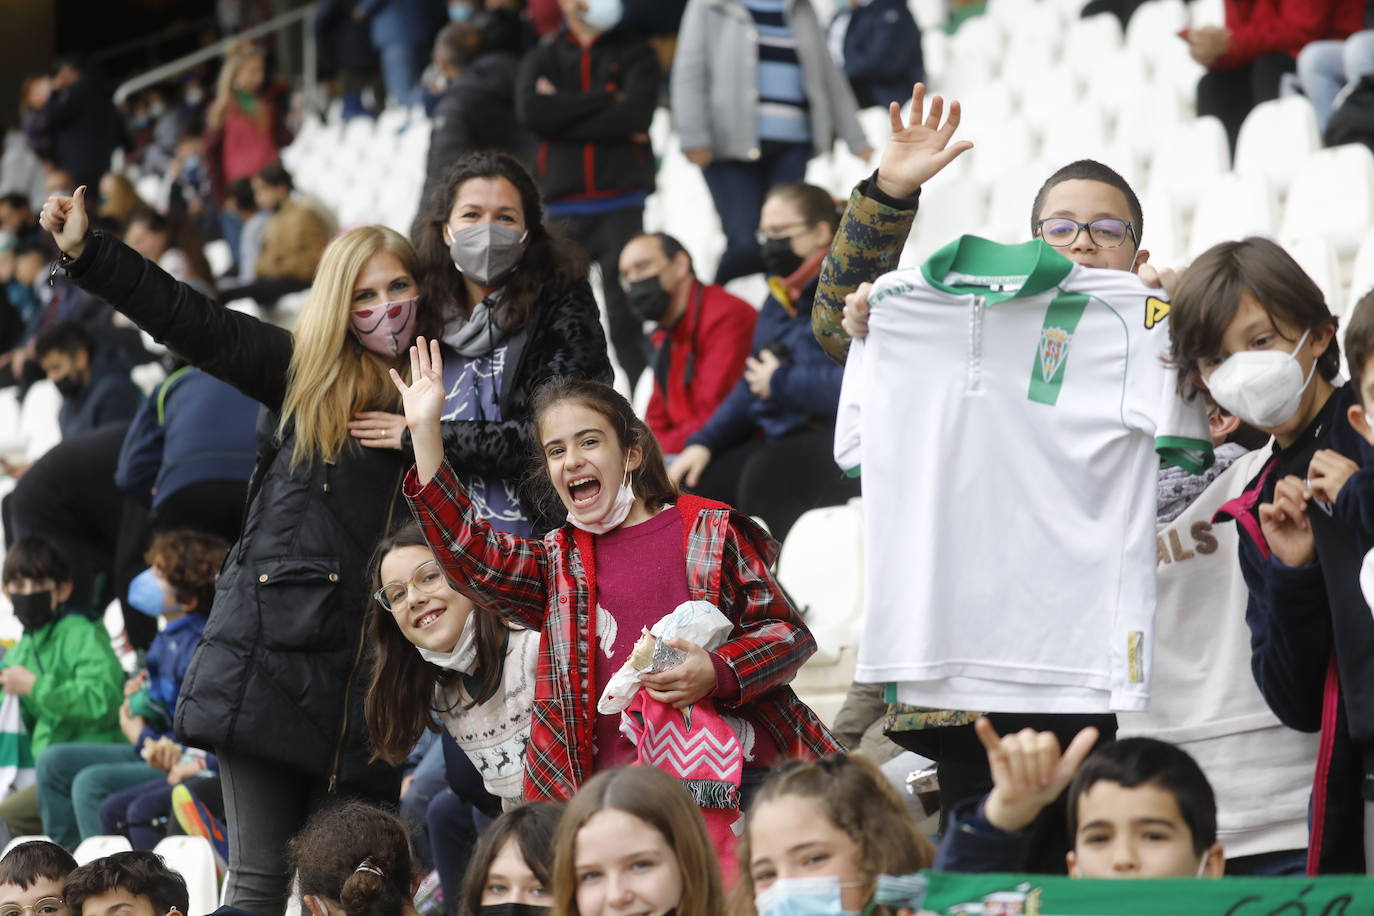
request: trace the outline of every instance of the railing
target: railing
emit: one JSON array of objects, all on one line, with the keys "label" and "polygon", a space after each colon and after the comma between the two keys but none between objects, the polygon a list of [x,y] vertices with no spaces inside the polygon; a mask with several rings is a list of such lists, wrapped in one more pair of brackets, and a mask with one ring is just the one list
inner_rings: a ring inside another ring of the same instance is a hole
[{"label": "railing", "polygon": [[278,32],[302,20],[307,20],[303,26],[303,82],[306,99],[314,99],[316,90],[316,46],[313,29],[309,21],[315,10],[315,3],[286,12],[260,24],[225,38],[218,42],[125,81],[114,91],[115,104],[122,104],[131,94],[169,79],[206,61],[222,56],[233,45]]}]

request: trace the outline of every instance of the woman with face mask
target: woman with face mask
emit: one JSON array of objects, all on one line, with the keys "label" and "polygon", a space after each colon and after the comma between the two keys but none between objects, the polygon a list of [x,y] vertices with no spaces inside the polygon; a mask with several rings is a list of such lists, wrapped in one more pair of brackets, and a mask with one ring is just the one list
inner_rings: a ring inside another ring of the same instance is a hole
[{"label": "woman with face mask", "polygon": [[[327,247],[294,333],[224,309],[102,232],[88,232],[83,188],[74,197],[49,199],[43,221],[64,253],[61,263],[78,285],[106,300],[191,363],[261,403],[258,457],[241,535],[218,578],[213,612],[185,679],[175,712],[175,732],[185,743],[215,752],[220,762],[230,837],[229,902],[263,916],[281,912],[289,886],[283,846],[309,815],[336,794],[395,801],[400,774],[386,763],[373,761],[362,709],[366,683],[364,618],[368,591],[367,560],[373,545],[407,510],[398,500],[401,475],[413,460],[385,427],[385,417],[400,406],[388,370],[407,371],[404,356],[416,333],[437,330],[440,318],[419,293],[417,258],[408,241],[387,227],[360,227],[342,235]],[[373,425],[364,448],[348,424],[361,414]]]},{"label": "woman with face mask", "polygon": [[796,519],[810,508],[840,504],[859,494],[858,480],[844,480],[835,471],[833,456],[834,427],[843,369],[830,362],[810,332],[810,317],[820,269],[839,219],[834,199],[821,188],[803,183],[774,187],[762,207],[759,236],[770,293],[758,315],[751,354],[741,380],[671,464],[668,472],[674,483],[764,519],[774,537],[781,542]]},{"label": "woman with face mask", "polygon": [[498,529],[525,535],[561,524],[562,509],[545,515],[517,490],[527,466],[533,392],[554,376],[611,382],[612,374],[597,306],[586,278],[588,265],[584,255],[545,224],[541,198],[532,177],[515,158],[502,153],[478,152],[461,156],[429,198],[417,231],[423,271],[422,296],[442,309],[446,398],[443,416],[445,453],[488,520]]},{"label": "woman with face mask", "polygon": [[458,916],[547,916],[552,906],[554,839],[564,808],[562,803],[537,802],[524,804],[505,812],[486,828],[473,851],[458,903]]}]

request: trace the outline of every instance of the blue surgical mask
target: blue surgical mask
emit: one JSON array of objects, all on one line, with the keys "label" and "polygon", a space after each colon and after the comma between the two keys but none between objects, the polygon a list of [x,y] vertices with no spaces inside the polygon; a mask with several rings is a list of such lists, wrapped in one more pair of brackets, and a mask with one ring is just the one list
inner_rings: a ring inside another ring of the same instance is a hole
[{"label": "blue surgical mask", "polygon": [[844,909],[841,902],[842,889],[846,886],[859,886],[858,882],[842,885],[838,876],[800,878],[778,878],[763,892],[755,897],[755,903],[759,916],[858,916],[857,912]]},{"label": "blue surgical mask", "polygon": [[598,31],[604,32],[614,28],[621,21],[623,14],[623,7],[622,0],[586,0],[588,10],[580,16],[585,24]]},{"label": "blue surgical mask", "polygon": [[467,21],[472,18],[474,11],[472,4],[468,2],[457,2],[448,4],[448,16],[451,22],[460,22]]},{"label": "blue surgical mask", "polygon": [[145,615],[156,618],[167,611],[180,610],[179,605],[169,600],[165,591],[157,581],[151,568],[145,570],[131,580],[128,592],[128,604]]}]

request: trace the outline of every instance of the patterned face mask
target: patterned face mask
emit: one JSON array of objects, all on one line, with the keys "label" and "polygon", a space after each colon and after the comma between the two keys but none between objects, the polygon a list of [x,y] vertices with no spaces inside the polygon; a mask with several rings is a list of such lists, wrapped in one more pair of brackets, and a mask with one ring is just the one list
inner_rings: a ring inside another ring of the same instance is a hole
[{"label": "patterned face mask", "polygon": [[413,343],[415,336],[417,296],[409,299],[383,303],[379,305],[354,309],[351,314],[352,329],[364,348],[380,356],[393,358]]}]

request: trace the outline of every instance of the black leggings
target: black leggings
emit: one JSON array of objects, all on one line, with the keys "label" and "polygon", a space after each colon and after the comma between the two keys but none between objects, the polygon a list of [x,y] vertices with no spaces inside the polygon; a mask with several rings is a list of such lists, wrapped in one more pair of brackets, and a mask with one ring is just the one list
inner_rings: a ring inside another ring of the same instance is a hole
[{"label": "black leggings", "polygon": [[763,518],[776,541],[782,542],[798,518],[809,509],[842,504],[861,493],[858,479],[845,478],[836,465],[833,455],[834,428],[829,426],[801,431],[775,440],[756,438],[714,454],[693,492],[726,503],[746,514]]}]

